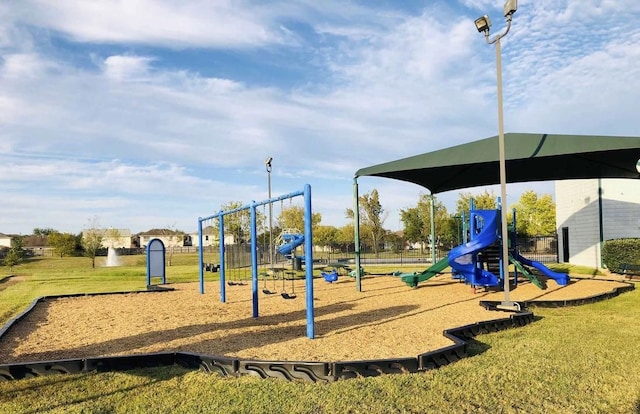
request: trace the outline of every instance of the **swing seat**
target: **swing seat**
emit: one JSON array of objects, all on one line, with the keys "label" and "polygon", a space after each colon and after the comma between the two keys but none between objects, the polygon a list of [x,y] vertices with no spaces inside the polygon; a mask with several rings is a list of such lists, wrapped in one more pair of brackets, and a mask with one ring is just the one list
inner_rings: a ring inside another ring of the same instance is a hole
[{"label": "swing seat", "polygon": [[276,292],[270,291],[269,289],[265,288],[261,291],[265,294],[270,295],[278,293]]},{"label": "swing seat", "polygon": [[332,272],[321,272],[321,274],[326,282],[332,283],[338,280],[338,273],[334,270],[330,271]]},{"label": "swing seat", "polygon": [[296,297],[297,296],[293,293],[290,294],[286,292],[282,292],[281,295],[284,299],[295,299]]}]

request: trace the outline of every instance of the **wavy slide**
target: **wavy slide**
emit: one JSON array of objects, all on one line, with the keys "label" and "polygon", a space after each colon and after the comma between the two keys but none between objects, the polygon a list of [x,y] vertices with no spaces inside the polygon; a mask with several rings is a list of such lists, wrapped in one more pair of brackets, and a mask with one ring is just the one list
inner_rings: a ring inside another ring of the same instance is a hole
[{"label": "wavy slide", "polygon": [[477,268],[473,260],[474,255],[492,245],[498,240],[497,227],[498,216],[496,210],[478,210],[474,212],[484,219],[484,225],[481,231],[473,240],[452,249],[448,255],[448,261],[453,270],[461,275],[473,286],[496,286],[500,283],[498,277],[492,273],[483,269]]},{"label": "wavy slide", "polygon": [[449,266],[448,259],[449,258],[445,257],[424,271],[420,273],[400,273],[399,275],[404,283],[411,287],[416,287],[419,282],[425,281],[438,274],[444,270]]},{"label": "wavy slide", "polygon": [[286,234],[282,235],[283,239],[286,243],[280,245],[277,249],[279,253],[288,258],[290,258],[291,254],[296,248],[304,243],[304,234]]},{"label": "wavy slide", "polygon": [[551,270],[539,262],[530,260],[518,254],[515,254],[514,258],[527,266],[533,267],[542,273],[547,277],[556,281],[557,284],[561,286],[565,286],[569,284],[570,278],[567,273],[561,273],[555,272]]}]

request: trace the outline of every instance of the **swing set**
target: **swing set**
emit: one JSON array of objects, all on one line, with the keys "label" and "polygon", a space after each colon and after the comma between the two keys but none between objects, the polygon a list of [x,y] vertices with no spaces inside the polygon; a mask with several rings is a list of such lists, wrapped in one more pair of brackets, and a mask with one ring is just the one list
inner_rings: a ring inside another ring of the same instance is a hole
[{"label": "swing set", "polygon": [[[278,261],[277,256],[278,258],[272,235],[272,229],[265,226],[263,226],[262,231],[263,234],[269,233],[269,243],[267,248],[269,252],[268,265],[263,261],[265,268],[260,274],[263,279],[263,287],[262,292],[267,295],[272,295],[277,294],[276,282],[280,277],[282,280],[282,288],[280,293],[283,299],[294,299],[298,296],[295,294],[294,281],[295,272],[287,272],[284,268],[276,266]],[[291,293],[287,292],[285,284],[285,274],[290,274],[292,283],[291,289]],[[267,280],[270,276],[273,281],[273,289],[269,289],[267,286]],[[282,211],[283,209],[284,199],[280,199],[280,205]],[[263,206],[263,213],[266,217],[266,203]],[[289,202],[293,201],[290,197]]]},{"label": "swing set", "polygon": [[[220,255],[219,275],[220,279],[220,299],[221,303],[226,303],[226,272],[227,268],[225,258],[225,217],[244,210],[250,210],[251,274],[253,317],[259,317],[259,307],[258,250],[257,214],[256,209],[260,206],[270,205],[276,202],[294,198],[300,196],[304,197],[304,218],[305,258],[308,263],[313,263],[311,207],[311,186],[307,183],[303,190],[258,202],[253,201],[249,204],[232,210],[222,211],[210,216],[198,218],[199,246],[203,246],[203,223],[216,217],[219,225]],[[315,337],[313,294],[313,266],[306,266],[305,271],[307,330],[307,336],[311,339]],[[285,299],[293,299],[297,298],[294,288],[295,279],[292,273],[291,278],[291,293],[286,290],[285,274],[283,269],[282,279],[283,285],[281,296]],[[203,249],[199,248],[200,293],[204,295],[204,270]],[[275,294],[276,275],[272,271],[272,276],[274,280],[274,291],[267,289],[266,271],[263,275],[263,294]],[[233,280],[229,285],[233,286],[238,283]],[[270,246],[270,256],[272,256],[273,246]]]}]

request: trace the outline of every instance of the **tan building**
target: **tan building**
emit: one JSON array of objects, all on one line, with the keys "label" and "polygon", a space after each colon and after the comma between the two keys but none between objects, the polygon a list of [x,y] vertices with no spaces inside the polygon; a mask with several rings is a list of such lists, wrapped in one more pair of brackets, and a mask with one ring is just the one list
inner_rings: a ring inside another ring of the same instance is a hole
[{"label": "tan building", "polygon": [[[219,245],[219,236],[218,231],[215,227],[211,226],[207,226],[202,228],[202,245],[205,247],[211,246],[215,246]],[[192,246],[197,247],[200,245],[198,231],[189,235]]]},{"label": "tan building", "polygon": [[110,228],[108,229],[101,229],[103,235],[102,244],[104,247],[123,248],[132,248],[132,237],[130,229],[120,229]]},{"label": "tan building", "polygon": [[0,247],[5,247],[10,248],[11,246],[12,237],[11,236],[0,233]]}]

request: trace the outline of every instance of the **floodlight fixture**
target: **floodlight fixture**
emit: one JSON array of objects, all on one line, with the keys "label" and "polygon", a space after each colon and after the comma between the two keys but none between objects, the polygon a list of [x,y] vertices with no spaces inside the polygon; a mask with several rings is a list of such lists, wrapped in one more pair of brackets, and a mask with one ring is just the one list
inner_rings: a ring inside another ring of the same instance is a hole
[{"label": "floodlight fixture", "polygon": [[272,164],[273,158],[271,157],[267,157],[265,160],[265,164],[268,172],[270,172]]},{"label": "floodlight fixture", "polygon": [[504,11],[504,16],[508,18],[517,11],[517,0],[507,0],[505,3],[503,11]]},{"label": "floodlight fixture", "polygon": [[491,23],[490,17],[486,14],[475,20],[475,24],[478,31],[478,32],[488,34],[490,29]]}]

